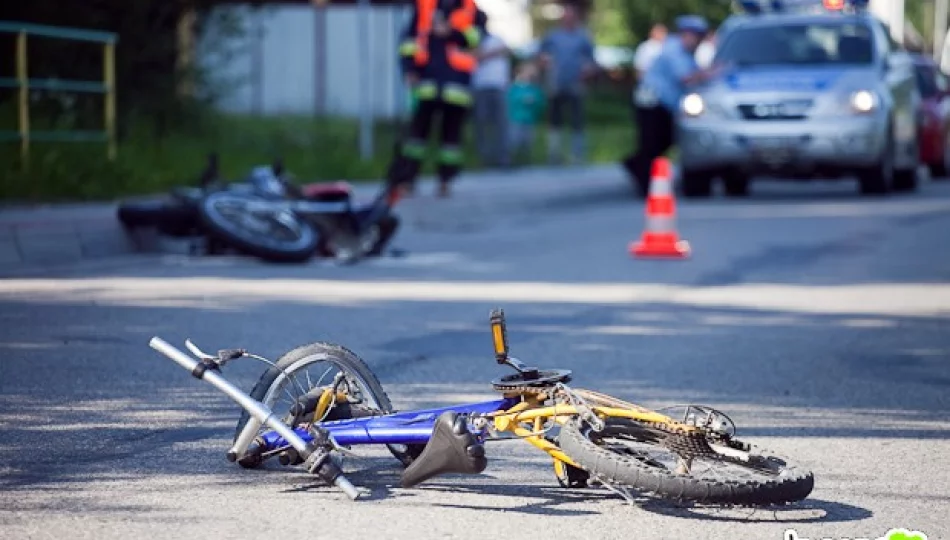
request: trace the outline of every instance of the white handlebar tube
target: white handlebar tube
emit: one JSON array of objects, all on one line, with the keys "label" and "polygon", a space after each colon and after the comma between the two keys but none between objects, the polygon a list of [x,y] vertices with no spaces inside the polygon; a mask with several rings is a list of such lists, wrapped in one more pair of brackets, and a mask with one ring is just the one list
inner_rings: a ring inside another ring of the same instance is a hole
[{"label": "white handlebar tube", "polygon": [[[309,451],[306,442],[302,439],[288,426],[275,416],[271,410],[260,402],[254,399],[232,384],[215,371],[209,369],[201,373],[201,379],[209,383],[227,395],[250,414],[253,418],[274,430],[296,450],[302,455],[307,455]],[[158,337],[154,337],[149,341],[149,346],[174,361],[186,370],[193,373],[199,362]],[[360,492],[341,474],[334,481],[334,485],[343,491],[350,499],[355,500],[360,496]]]}]

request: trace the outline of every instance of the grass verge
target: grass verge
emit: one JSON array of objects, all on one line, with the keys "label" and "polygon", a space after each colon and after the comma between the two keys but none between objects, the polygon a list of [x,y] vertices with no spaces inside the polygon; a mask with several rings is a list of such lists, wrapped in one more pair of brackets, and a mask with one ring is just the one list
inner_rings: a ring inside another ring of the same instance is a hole
[{"label": "grass verge", "polygon": [[[141,127],[131,129],[120,143],[117,160],[107,161],[105,144],[99,143],[32,143],[28,169],[20,164],[18,142],[5,142],[0,145],[0,159],[4,165],[4,180],[0,185],[0,200],[11,202],[40,202],[110,200],[132,195],[157,193],[177,185],[194,184],[209,152],[219,152],[223,176],[234,179],[242,177],[254,166],[269,163],[277,156],[282,157],[287,167],[303,182],[342,179],[353,181],[380,179],[384,174],[400,128],[393,122],[376,122],[374,126],[374,156],[365,162],[359,158],[359,126],[355,120],[306,117],[260,117],[233,115],[214,115],[195,130],[158,138]],[[633,147],[634,133],[626,92],[610,88],[593,93],[587,101],[588,148],[591,162],[611,162],[619,160]],[[481,168],[475,155],[469,122],[466,144],[466,170],[477,170]],[[544,127],[538,130],[532,163],[544,162]],[[430,163],[425,173],[434,171]]]}]

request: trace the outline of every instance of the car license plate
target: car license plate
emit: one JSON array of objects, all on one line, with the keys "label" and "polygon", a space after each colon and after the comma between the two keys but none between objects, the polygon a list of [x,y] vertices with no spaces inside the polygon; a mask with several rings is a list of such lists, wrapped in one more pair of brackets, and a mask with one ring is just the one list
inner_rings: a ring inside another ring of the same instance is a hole
[{"label": "car license plate", "polygon": [[767,137],[765,138],[756,138],[751,141],[753,149],[760,151],[781,150],[790,150],[792,146],[792,143],[790,139],[783,137]]},{"label": "car license plate", "polygon": [[794,145],[791,139],[780,137],[772,138],[758,138],[751,141],[752,151],[756,159],[762,162],[772,165],[778,165],[786,163],[790,161],[794,158]]}]

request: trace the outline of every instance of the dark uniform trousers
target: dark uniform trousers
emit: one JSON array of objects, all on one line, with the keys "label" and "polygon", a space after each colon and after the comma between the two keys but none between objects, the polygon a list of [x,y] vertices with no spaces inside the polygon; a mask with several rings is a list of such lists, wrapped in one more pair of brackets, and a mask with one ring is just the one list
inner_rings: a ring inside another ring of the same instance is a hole
[{"label": "dark uniform trousers", "polygon": [[636,152],[627,158],[624,164],[628,171],[636,178],[638,195],[644,196],[648,194],[652,164],[655,159],[662,156],[673,146],[675,139],[675,121],[673,113],[663,105],[657,104],[650,106],[636,104],[634,113],[638,134],[638,143]]},{"label": "dark uniform trousers", "polygon": [[[413,186],[427,153],[429,139],[438,119],[439,130],[438,177],[444,191],[461,170],[464,155],[461,147],[463,130],[473,99],[470,85],[472,72],[478,64],[474,54],[484,32],[484,14],[478,10],[473,0],[416,0],[416,7],[411,21],[404,34],[400,52],[404,72],[416,74],[419,81],[413,89],[415,106],[406,139],[401,143],[390,169],[391,181]],[[441,15],[451,27],[449,35],[437,36],[432,33],[432,20]]]},{"label": "dark uniform trousers", "polygon": [[438,126],[439,149],[437,159],[439,180],[445,184],[451,182],[460,172],[464,156],[461,146],[464,126],[470,110],[470,99],[462,95],[453,100],[450,86],[448,90],[450,97],[446,98],[435,86],[435,95],[427,95],[432,92],[424,82],[416,88],[417,99],[406,139],[401,146],[398,158],[399,163],[399,173],[405,183],[412,184],[419,173],[428,148],[428,142],[434,127]]}]

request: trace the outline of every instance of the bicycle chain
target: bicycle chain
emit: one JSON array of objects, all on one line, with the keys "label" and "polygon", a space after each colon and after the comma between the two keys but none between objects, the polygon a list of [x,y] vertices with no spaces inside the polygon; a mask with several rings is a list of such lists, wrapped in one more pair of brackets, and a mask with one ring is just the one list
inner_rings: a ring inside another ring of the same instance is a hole
[{"label": "bicycle chain", "polygon": [[[672,425],[666,422],[654,422],[638,420],[639,423],[647,427],[662,432],[665,436],[662,441],[663,445],[682,457],[687,458],[716,455],[715,451],[711,448],[707,439],[707,432],[700,430],[687,430],[685,426]],[[550,397],[555,389],[554,385],[548,386],[537,386],[492,384],[495,389],[506,394],[526,394],[541,395],[546,394]],[[735,448],[732,441],[723,441]],[[735,444],[744,445],[736,440]],[[742,449],[741,445],[738,449]]]}]

